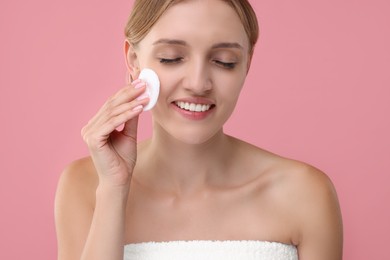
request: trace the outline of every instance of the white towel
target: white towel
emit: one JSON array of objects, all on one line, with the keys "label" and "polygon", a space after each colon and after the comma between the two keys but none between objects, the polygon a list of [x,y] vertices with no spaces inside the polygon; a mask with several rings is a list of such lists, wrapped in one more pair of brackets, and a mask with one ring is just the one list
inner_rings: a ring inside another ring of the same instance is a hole
[{"label": "white towel", "polygon": [[235,259],[244,260],[298,260],[297,250],[295,246],[277,242],[257,241],[180,241],[158,242],[149,242],[130,244],[124,246],[124,260],[198,260],[231,260]]}]

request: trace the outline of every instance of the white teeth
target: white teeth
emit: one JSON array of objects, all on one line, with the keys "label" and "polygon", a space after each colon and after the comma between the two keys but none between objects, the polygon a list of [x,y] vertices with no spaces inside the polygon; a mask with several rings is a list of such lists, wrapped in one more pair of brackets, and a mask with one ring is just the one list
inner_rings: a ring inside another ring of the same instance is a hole
[{"label": "white teeth", "polygon": [[207,104],[199,104],[184,102],[180,101],[176,101],[175,104],[182,109],[184,109],[193,112],[204,112],[210,109],[211,105]]}]

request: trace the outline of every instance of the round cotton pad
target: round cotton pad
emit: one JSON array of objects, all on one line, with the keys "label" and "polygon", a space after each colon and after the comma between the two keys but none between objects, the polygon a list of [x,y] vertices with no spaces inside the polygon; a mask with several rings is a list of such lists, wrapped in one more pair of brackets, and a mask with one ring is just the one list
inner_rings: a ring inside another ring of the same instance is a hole
[{"label": "round cotton pad", "polygon": [[145,106],[143,110],[145,111],[149,110],[153,108],[157,102],[158,96],[159,96],[160,86],[160,82],[157,74],[151,69],[146,68],[141,71],[141,72],[139,76],[139,79],[143,80],[146,84],[146,89],[145,93],[149,96],[150,100],[148,104]]}]

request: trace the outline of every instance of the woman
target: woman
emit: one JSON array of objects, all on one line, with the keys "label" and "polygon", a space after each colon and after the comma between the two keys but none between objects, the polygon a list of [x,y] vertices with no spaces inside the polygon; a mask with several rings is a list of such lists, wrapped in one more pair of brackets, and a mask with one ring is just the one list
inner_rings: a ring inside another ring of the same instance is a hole
[{"label": "woman", "polygon": [[[128,69],[133,81],[112,96],[82,130],[83,137],[89,148],[91,156],[72,163],[63,173],[59,183],[56,200],[56,221],[60,259],[188,259],[296,259],[307,260],[320,259],[342,259],[342,225],[339,207],[333,186],[325,174],[306,164],[281,157],[224,134],[223,125],[232,113],[247,75],[258,34],[257,20],[249,3],[244,0],[187,0],[181,1],[139,0],[135,3],[126,28],[125,54]],[[145,94],[145,82],[137,78],[142,68],[151,68],[159,75],[161,86],[159,99],[153,110],[153,134],[150,140],[137,144],[137,119],[150,100]],[[198,112],[193,110],[198,104],[203,108]],[[123,124],[123,131],[115,130]]]}]

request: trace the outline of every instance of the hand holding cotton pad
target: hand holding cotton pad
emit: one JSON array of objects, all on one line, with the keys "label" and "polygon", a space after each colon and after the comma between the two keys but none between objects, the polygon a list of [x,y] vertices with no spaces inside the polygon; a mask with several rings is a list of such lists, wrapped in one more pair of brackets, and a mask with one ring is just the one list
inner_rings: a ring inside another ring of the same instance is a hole
[{"label": "hand holding cotton pad", "polygon": [[151,69],[146,68],[141,71],[141,72],[139,76],[139,79],[143,80],[146,84],[146,89],[145,93],[149,96],[150,100],[148,104],[142,109],[145,111],[147,111],[153,108],[157,102],[158,96],[159,96],[160,86],[160,82],[157,74]]}]

